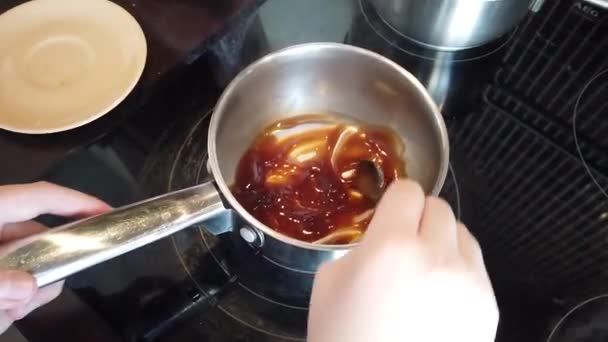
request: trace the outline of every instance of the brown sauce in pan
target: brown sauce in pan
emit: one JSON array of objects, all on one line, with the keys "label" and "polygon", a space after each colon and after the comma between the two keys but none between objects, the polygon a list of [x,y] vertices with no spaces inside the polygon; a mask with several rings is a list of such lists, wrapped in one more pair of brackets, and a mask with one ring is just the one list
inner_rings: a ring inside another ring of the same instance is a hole
[{"label": "brown sauce in pan", "polygon": [[302,241],[333,244],[344,244],[357,241],[365,231],[373,213],[376,203],[358,192],[349,179],[358,161],[365,159],[373,161],[383,170],[385,187],[397,178],[405,176],[404,149],[402,141],[391,128],[349,122],[332,116],[310,114],[294,117],[274,123],[266,128],[254,141],[239,162],[234,183],[231,189],[235,197],[246,210],[262,223],[283,234]]}]

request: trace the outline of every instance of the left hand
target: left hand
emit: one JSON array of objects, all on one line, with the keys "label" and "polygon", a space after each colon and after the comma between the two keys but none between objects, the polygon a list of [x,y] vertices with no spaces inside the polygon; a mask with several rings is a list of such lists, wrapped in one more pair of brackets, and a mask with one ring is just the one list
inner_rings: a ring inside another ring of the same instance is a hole
[{"label": "left hand", "polygon": [[[48,229],[41,224],[31,220],[42,214],[51,214],[69,217],[84,217],[102,213],[112,209],[108,205],[101,201],[83,193],[46,182],[38,182],[29,184],[0,186],[0,243],[10,242]],[[0,270],[0,334],[6,330],[14,321],[23,318],[32,311],[56,298],[62,290],[63,282],[59,282],[40,289],[37,287],[35,278],[28,273],[8,270]]]}]

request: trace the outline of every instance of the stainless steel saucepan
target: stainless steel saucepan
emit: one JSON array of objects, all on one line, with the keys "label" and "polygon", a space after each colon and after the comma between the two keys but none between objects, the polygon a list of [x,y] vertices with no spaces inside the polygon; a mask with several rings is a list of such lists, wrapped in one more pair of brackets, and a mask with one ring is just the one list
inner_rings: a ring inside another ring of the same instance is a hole
[{"label": "stainless steel saucepan", "polygon": [[514,28],[530,10],[536,12],[540,9],[544,0],[358,0],[362,1],[370,1],[382,19],[398,33],[416,42],[429,47],[441,50],[457,50],[470,48],[484,44],[502,36]]},{"label": "stainless steel saucepan", "polygon": [[304,242],[282,235],[258,221],[240,205],[230,191],[237,163],[257,134],[267,125],[280,119],[305,113],[341,113],[365,122],[390,126],[403,137],[406,149],[407,174],[420,182],[428,193],[438,194],[443,184],[448,170],[448,138],[442,116],[421,84],[409,73],[391,61],[373,52],[347,45],[328,43],[314,43],[295,46],[268,55],[243,70],[231,83],[220,98],[210,124],[208,143],[209,158],[208,165],[214,181],[116,209],[109,213],[72,223],[4,246],[1,251],[0,268],[23,270],[35,275],[39,286],[52,283],[84,269],[158,240],[194,224],[201,223],[213,234],[238,234],[271,261],[282,266],[302,272],[315,272],[322,262],[340,257],[355,245],[321,245]]}]

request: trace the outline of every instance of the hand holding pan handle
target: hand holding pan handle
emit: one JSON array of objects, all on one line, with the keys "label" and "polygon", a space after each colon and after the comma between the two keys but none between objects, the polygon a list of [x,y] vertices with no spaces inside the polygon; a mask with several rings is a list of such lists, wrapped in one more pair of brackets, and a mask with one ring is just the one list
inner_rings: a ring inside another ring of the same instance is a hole
[{"label": "hand holding pan handle", "polygon": [[29,272],[36,278],[39,287],[48,285],[85,269],[161,239],[189,226],[205,221],[205,226],[212,234],[220,234],[232,229],[232,210],[226,209],[213,182],[203,184],[170,193],[119,208],[107,213],[75,222],[7,244],[0,249],[0,269],[9,269]]}]

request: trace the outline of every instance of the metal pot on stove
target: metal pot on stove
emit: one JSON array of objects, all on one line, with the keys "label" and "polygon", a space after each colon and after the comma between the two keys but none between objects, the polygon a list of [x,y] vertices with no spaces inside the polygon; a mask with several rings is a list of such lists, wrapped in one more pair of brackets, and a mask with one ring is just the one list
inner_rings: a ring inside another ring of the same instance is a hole
[{"label": "metal pot on stove", "polygon": [[421,84],[409,73],[390,60],[370,51],[348,45],[329,43],[313,43],[294,46],[268,55],[246,68],[234,79],[221,96],[211,120],[208,141],[209,160],[208,165],[214,180],[210,182],[174,192],[116,209],[109,213],[78,221],[4,246],[0,252],[0,267],[30,272],[36,277],[39,287],[52,283],[87,268],[168,236],[182,229],[199,224],[213,234],[233,234],[235,238],[243,239],[270,261],[288,269],[312,273],[324,262],[341,257],[357,244],[329,245],[306,242],[283,235],[260,222],[242,207],[230,190],[238,162],[252,140],[267,123],[305,113],[318,112],[344,113],[358,120],[392,127],[405,142],[408,177],[417,180],[429,194],[439,194],[448,171],[449,147],[446,127],[436,106]]},{"label": "metal pot on stove", "polygon": [[475,47],[489,42],[502,36],[514,28],[530,10],[535,12],[539,10],[544,0],[397,0],[370,0],[372,4],[382,19],[397,32],[405,37],[430,48],[441,50],[459,50]]}]

